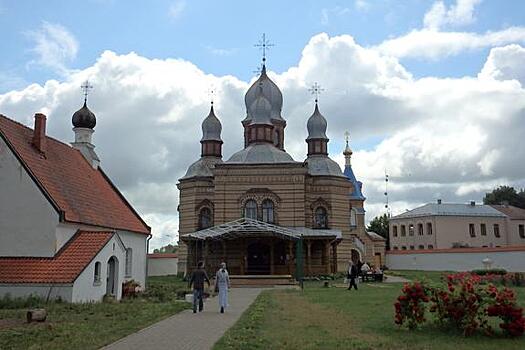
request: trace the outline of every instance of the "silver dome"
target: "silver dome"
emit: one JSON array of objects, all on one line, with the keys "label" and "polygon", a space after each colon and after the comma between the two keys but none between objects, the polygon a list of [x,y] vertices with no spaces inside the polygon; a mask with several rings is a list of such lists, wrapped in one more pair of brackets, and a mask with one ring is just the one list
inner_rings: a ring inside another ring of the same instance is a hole
[{"label": "silver dome", "polygon": [[207,157],[202,157],[194,163],[190,165],[185,175],[180,180],[187,179],[194,177],[212,177],[213,173],[212,169],[214,168],[216,163],[222,163],[222,159],[215,157],[205,156]]},{"label": "silver dome", "polygon": [[218,141],[222,141],[221,136],[222,126],[219,120],[214,113],[213,105],[212,105],[209,113],[202,123],[202,128],[203,136],[201,141],[211,141],[209,140]]},{"label": "silver dome", "polygon": [[293,158],[287,153],[275,147],[274,145],[266,143],[258,143],[250,145],[244,149],[232,155],[225,163],[286,163],[295,162]]},{"label": "silver dome", "polygon": [[251,124],[265,124],[272,125],[271,120],[271,110],[272,106],[268,100],[263,94],[261,84],[258,88],[258,93],[256,99],[252,103],[248,111],[248,114],[251,118]]},{"label": "silver dome", "polygon": [[332,176],[345,177],[338,164],[332,159],[325,155],[311,155],[306,160],[308,167],[308,173],[313,176]]},{"label": "silver dome", "polygon": [[307,125],[308,135],[307,140],[314,139],[329,139],[326,135],[327,126],[327,122],[323,115],[319,111],[317,103],[316,103],[314,112],[308,120]]},{"label": "silver dome", "polygon": [[[248,112],[251,106],[257,97],[257,91],[260,84],[263,94],[269,102],[271,106],[271,119],[283,120],[281,116],[282,107],[283,103],[283,97],[281,92],[277,85],[268,77],[266,73],[266,68],[264,64],[260,77],[254,82],[245,95],[245,105]],[[246,119],[248,119],[252,116],[248,115]]]}]

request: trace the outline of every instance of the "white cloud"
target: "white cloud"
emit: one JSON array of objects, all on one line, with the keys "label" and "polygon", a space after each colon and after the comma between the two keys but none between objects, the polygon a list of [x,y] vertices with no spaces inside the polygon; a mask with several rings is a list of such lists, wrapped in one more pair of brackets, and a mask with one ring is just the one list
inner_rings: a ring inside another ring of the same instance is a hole
[{"label": "white cloud", "polygon": [[236,48],[218,48],[208,45],[204,46],[204,47],[207,51],[216,56],[230,56],[236,53],[239,50]]},{"label": "white cloud", "polygon": [[321,11],[321,24],[324,25],[329,25],[332,17],[338,17],[346,15],[350,13],[350,9],[345,7],[337,6],[336,6],[332,8],[323,8]]},{"label": "white cloud", "polygon": [[355,0],[354,5],[355,8],[359,11],[365,12],[369,10],[371,6],[371,4],[366,0]]},{"label": "white cloud", "polygon": [[505,45],[511,43],[525,43],[525,27],[511,27],[502,30],[493,32],[489,31],[483,34],[467,32],[444,32],[428,29],[414,30],[402,36],[384,41],[375,48],[382,53],[400,58],[408,57],[417,58],[438,59],[443,57],[454,56],[466,51],[477,50],[490,47]]},{"label": "white cloud", "polygon": [[479,76],[480,78],[484,78],[502,80],[512,80],[514,79],[520,82],[522,86],[525,86],[525,65],[522,63],[525,62],[525,48],[518,45],[513,44],[503,47],[499,47],[491,49],[490,53]]},{"label": "white cloud", "polygon": [[[364,184],[368,219],[384,210],[384,170],[388,169],[390,176],[389,195],[394,214],[441,197],[446,202],[465,202],[471,199],[479,200],[492,184],[506,183],[520,187],[525,187],[525,177],[521,160],[525,158],[525,147],[522,141],[525,130],[525,91],[515,76],[521,70],[520,47],[494,49],[488,57],[485,72],[478,77],[416,79],[396,59],[360,45],[349,35],[331,37],[321,33],[312,38],[303,50],[299,63],[282,74],[269,73],[282,90],[284,98],[283,117],[287,120],[286,147],[296,160],[304,160],[306,153],[306,122],[314,107],[306,87],[313,81],[319,81],[326,90],[319,105],[327,120],[332,156],[342,165],[342,157],[335,144],[342,143],[344,130],[349,130],[355,143],[381,135],[383,140],[369,151],[354,149],[353,164],[355,174]],[[243,147],[241,120],[245,111],[243,97],[249,84],[231,76],[214,76],[203,71],[190,62],[180,59],[149,59],[133,53],[121,55],[106,50],[89,68],[70,74],[61,81],[50,80],[43,85],[33,84],[21,90],[0,94],[0,112],[32,126],[31,115],[40,110],[48,114],[48,133],[64,141],[72,140],[70,117],[81,104],[79,85],[88,76],[95,86],[88,103],[98,117],[94,141],[104,169],[153,228],[152,248],[172,241],[177,233],[178,180],[200,153],[200,122],[208,114],[209,104],[206,92],[210,85],[217,87],[216,112],[223,125],[224,159]]]},{"label": "white cloud", "polygon": [[470,24],[475,21],[474,12],[475,8],[482,0],[457,0],[456,4],[451,6],[447,9],[446,5],[441,1],[434,2],[430,10],[424,15],[424,26],[427,28],[436,30],[445,25],[451,25],[460,26]]},{"label": "white cloud", "polygon": [[179,18],[185,9],[186,7],[186,1],[184,0],[180,0],[173,2],[170,6],[168,12],[171,18],[175,19]]},{"label": "white cloud", "polygon": [[64,26],[43,21],[40,29],[26,33],[30,39],[34,41],[34,46],[31,51],[38,57],[28,64],[36,64],[50,68],[60,74],[67,74],[69,70],[68,66],[77,56],[79,45],[76,39]]}]

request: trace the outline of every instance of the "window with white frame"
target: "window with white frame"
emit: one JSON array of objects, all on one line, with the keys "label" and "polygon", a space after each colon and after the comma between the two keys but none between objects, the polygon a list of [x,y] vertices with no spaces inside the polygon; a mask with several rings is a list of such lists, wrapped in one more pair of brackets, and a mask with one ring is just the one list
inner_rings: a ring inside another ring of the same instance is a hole
[{"label": "window with white frame", "polygon": [[357,225],[357,212],[355,208],[351,208],[350,213],[350,226],[352,227],[356,227]]},{"label": "window with white frame", "polygon": [[429,222],[426,224],[427,228],[427,235],[432,235],[432,223]]},{"label": "window with white frame", "polygon": [[486,225],[485,223],[481,223],[480,226],[480,233],[482,236],[486,236],[487,235],[486,230]]},{"label": "window with white frame", "polygon": [[255,200],[247,200],[244,207],[244,217],[247,218],[256,220],[258,219],[257,214],[257,204]]},{"label": "window with white frame", "polygon": [[422,223],[418,223],[418,234],[419,236],[423,236],[424,232],[423,231],[423,225]]},{"label": "window with white frame", "polygon": [[469,226],[469,231],[470,237],[474,237],[476,236],[475,229],[475,225],[472,223],[470,223]]},{"label": "window with white frame", "polygon": [[409,236],[414,236],[414,224],[409,224]]},{"label": "window with white frame", "polygon": [[274,223],[274,205],[273,201],[267,199],[263,201],[262,206],[262,221],[269,223]]},{"label": "window with white frame", "polygon": [[132,273],[132,248],[128,248],[126,249],[125,266],[125,276],[127,277],[131,277]]}]

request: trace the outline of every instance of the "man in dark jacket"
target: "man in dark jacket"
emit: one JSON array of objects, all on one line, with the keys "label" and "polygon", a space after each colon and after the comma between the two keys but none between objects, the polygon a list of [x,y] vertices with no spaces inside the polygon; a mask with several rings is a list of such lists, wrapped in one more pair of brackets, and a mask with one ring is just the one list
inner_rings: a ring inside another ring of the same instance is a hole
[{"label": "man in dark jacket", "polygon": [[193,271],[190,278],[189,283],[189,288],[193,287],[193,313],[197,313],[197,302],[199,307],[199,312],[203,311],[203,303],[204,283],[205,280],[210,287],[210,282],[205,270],[204,269],[204,263],[199,261],[198,265],[197,270]]},{"label": "man in dark jacket", "polygon": [[355,280],[358,276],[358,270],[356,265],[351,261],[349,261],[349,265],[347,273],[347,277],[349,281],[349,285],[348,290],[351,290],[352,287],[356,288],[355,289],[355,290],[359,289],[357,287],[356,280]]}]

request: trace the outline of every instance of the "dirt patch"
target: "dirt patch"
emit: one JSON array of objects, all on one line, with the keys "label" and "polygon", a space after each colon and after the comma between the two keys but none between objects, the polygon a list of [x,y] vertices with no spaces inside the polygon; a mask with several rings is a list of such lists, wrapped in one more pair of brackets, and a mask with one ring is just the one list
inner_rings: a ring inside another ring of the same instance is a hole
[{"label": "dirt patch", "polygon": [[0,330],[5,329],[9,329],[11,328],[23,326],[27,324],[24,320],[20,319],[0,319]]}]

